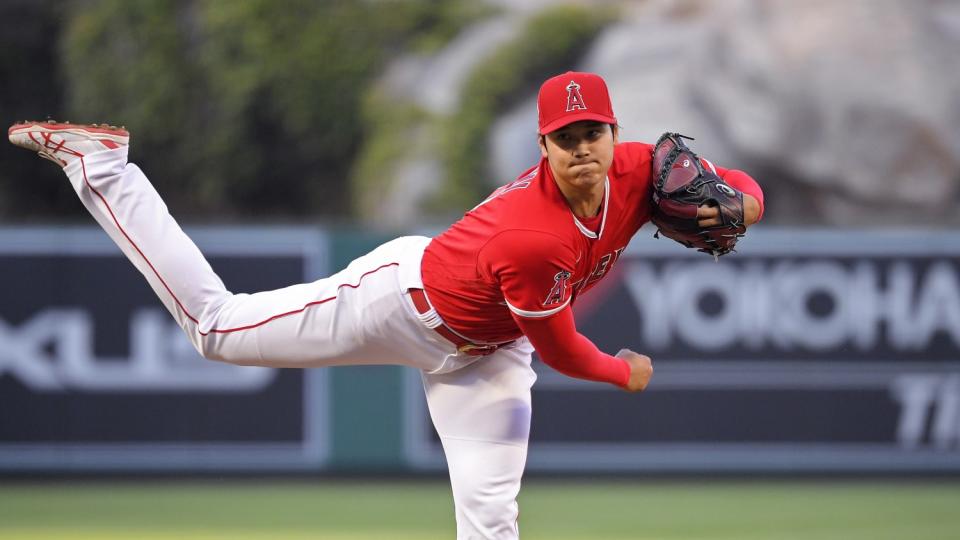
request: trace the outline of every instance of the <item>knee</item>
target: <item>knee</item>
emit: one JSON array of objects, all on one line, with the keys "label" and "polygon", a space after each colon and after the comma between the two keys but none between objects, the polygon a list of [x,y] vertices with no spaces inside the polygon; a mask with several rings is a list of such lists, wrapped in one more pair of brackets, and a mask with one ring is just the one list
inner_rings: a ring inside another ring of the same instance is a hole
[{"label": "knee", "polygon": [[197,331],[190,336],[190,341],[196,350],[204,359],[239,366],[281,367],[280,366],[266,363],[260,354],[259,338],[256,331],[244,332],[217,333],[211,332],[204,335]]},{"label": "knee", "polygon": [[462,494],[456,502],[457,538],[475,540],[514,540],[518,538],[518,506],[515,497],[497,497],[492,493],[484,492],[479,490],[466,494]]},{"label": "knee", "polygon": [[203,336],[198,334],[193,341],[194,346],[199,354],[205,359],[218,362],[229,363],[233,363],[232,358],[225,351],[223,347],[218,346],[215,339],[208,339],[210,336]]},{"label": "knee", "polygon": [[188,335],[190,343],[199,355],[207,360],[241,366],[258,365],[260,359],[256,351],[256,347],[249,344],[247,340],[211,333],[204,335],[195,331]]},{"label": "knee", "polygon": [[213,339],[201,339],[197,349],[201,356],[208,360],[240,366],[255,366],[261,364],[259,357],[254,357],[244,354],[232,347],[223,346],[223,344],[219,344]]},{"label": "knee", "polygon": [[235,359],[221,350],[214,347],[206,346],[201,346],[198,351],[204,359],[224,363],[239,365]]},{"label": "knee", "polygon": [[519,513],[517,500],[525,459],[525,447],[477,441],[468,441],[444,439],[444,445],[448,459],[457,515],[458,538],[501,540],[518,538],[517,518]]}]

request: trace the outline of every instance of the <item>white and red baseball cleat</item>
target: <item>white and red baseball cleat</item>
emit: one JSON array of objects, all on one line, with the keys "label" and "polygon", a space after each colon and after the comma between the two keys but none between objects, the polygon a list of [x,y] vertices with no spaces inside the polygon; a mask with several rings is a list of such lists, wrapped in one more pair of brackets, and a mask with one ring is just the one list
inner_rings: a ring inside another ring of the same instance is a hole
[{"label": "white and red baseball cleat", "polygon": [[52,121],[39,122],[27,121],[10,126],[8,132],[9,141],[17,146],[35,151],[43,158],[53,161],[63,167],[77,159],[95,152],[116,148],[129,144],[129,133],[123,128],[107,125],[90,124],[90,125],[63,123]]}]

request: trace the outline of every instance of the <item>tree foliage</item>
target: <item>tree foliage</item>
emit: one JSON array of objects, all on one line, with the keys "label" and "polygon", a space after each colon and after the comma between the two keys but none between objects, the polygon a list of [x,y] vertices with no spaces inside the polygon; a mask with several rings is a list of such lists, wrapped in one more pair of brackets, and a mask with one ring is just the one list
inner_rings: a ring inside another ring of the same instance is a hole
[{"label": "tree foliage", "polygon": [[[62,117],[63,83],[58,69],[56,39],[50,38],[59,35],[62,25],[55,5],[33,0],[11,0],[0,3],[0,112],[0,116],[7,124],[35,117]],[[73,210],[78,216],[80,209],[75,196],[64,181],[62,173],[48,162],[37,159],[30,159],[20,150],[4,142],[0,147],[0,216],[31,216],[37,208],[43,208],[47,216],[69,216]]]},{"label": "tree foliage", "polygon": [[[39,89],[14,107],[23,117],[49,113],[78,122],[102,122],[125,125],[132,133],[131,157],[142,166],[178,216],[252,217],[253,213],[266,218],[344,215],[350,211],[348,173],[364,132],[360,117],[361,95],[391,55],[407,47],[431,47],[455,32],[458,0],[413,2],[399,0],[326,2],[310,0],[235,0],[98,0],[42,3],[32,9],[32,20],[53,30],[24,35],[14,50],[18,53],[27,48],[45,64],[24,67],[13,54],[3,58],[3,75],[26,72],[48,75],[31,80]],[[59,208],[37,204],[0,206],[6,217],[58,212]],[[14,183],[5,174],[0,195],[21,196],[8,188]]]},{"label": "tree foliage", "polygon": [[569,69],[586,52],[589,44],[604,26],[615,19],[615,11],[570,5],[545,10],[532,18],[518,37],[500,47],[493,55],[478,66],[465,84],[459,111],[450,118],[445,130],[443,153],[448,182],[437,198],[437,207],[468,207],[483,197],[487,192],[488,162],[487,141],[490,127],[498,112],[514,104],[520,99],[535,92],[544,79]]}]

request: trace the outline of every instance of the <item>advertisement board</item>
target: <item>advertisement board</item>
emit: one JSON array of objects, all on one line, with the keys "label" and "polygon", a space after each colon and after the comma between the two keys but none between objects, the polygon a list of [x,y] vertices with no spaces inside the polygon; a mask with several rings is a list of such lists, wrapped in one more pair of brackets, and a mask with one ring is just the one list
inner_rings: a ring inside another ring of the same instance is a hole
[{"label": "advertisement board", "polygon": [[[0,305],[0,471],[141,470],[274,470],[315,468],[326,459],[329,446],[327,373],[323,370],[284,370],[234,366],[205,360],[199,356],[143,279],[103,232],[94,228],[9,228],[0,230],[0,280],[3,284]],[[327,267],[326,238],[320,230],[309,228],[195,228],[187,230],[227,285],[235,293],[272,289],[321,277]]]},{"label": "advertisement board", "polygon": [[[949,232],[756,231],[742,242],[740,252],[718,261],[665,240],[652,240],[643,230],[602,282],[573,305],[579,330],[610,354],[625,347],[650,355],[654,359],[655,377],[644,394],[628,394],[611,386],[568,379],[537,362],[529,469],[544,471],[931,471],[960,470],[960,240]],[[408,377],[406,450],[409,462],[421,468],[442,467],[442,453],[427,416],[418,377]]]}]

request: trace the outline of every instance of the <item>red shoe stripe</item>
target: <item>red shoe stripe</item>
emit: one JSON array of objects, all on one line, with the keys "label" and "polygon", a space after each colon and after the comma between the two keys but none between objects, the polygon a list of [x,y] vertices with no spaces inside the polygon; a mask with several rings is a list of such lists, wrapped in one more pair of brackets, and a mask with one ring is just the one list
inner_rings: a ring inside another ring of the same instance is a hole
[{"label": "red shoe stripe", "polygon": [[[61,138],[61,140],[57,145],[56,147],[52,149],[53,153],[58,151],[63,147],[66,142],[66,139]],[[49,148],[49,137],[47,141],[47,145]]]},{"label": "red shoe stripe", "polygon": [[[26,132],[27,136],[35,143],[43,148],[46,148],[46,144],[36,139],[33,132]],[[62,166],[66,166],[66,161],[59,158],[53,155],[48,154],[44,152],[39,152],[45,156],[49,156],[50,159],[55,160]]]},{"label": "red shoe stripe", "polygon": [[[256,323],[240,327],[225,329],[211,329],[206,332],[199,331],[199,321],[186,310],[182,303],[140,248],[126,232],[120,224],[108,202],[103,195],[90,184],[86,173],[84,159],[80,159],[85,184],[103,203],[118,229],[146,263],[173,299],[182,312],[192,321],[198,325],[198,333],[202,336],[206,336],[212,333],[228,333],[251,329],[264,325],[274,320],[303,312],[313,306],[320,305],[335,299],[335,296],[307,303],[299,309],[275,315]],[[337,290],[347,287],[356,289],[361,285],[363,278],[385,268],[400,265],[396,262],[391,262],[383,265],[361,275],[356,284],[345,283],[337,286]]]},{"label": "red shoe stripe", "polygon": [[32,122],[25,125],[19,125],[11,126],[10,131],[16,128],[27,126],[32,127],[37,126],[54,131],[59,131],[75,129],[81,129],[88,132],[105,134],[128,137],[129,133],[127,130],[118,128],[116,129],[102,128],[84,124],[63,124],[36,122]]},{"label": "red shoe stripe", "polygon": [[[62,139],[60,143],[55,146],[51,146],[52,144],[50,137],[51,134],[44,132],[39,132],[44,141],[38,140],[34,135],[35,132],[29,131],[25,133],[31,140],[45,149],[51,152],[63,152],[78,157],[83,157],[83,155],[75,150],[64,146],[66,140]],[[61,160],[61,162],[66,163],[65,161]]]}]

